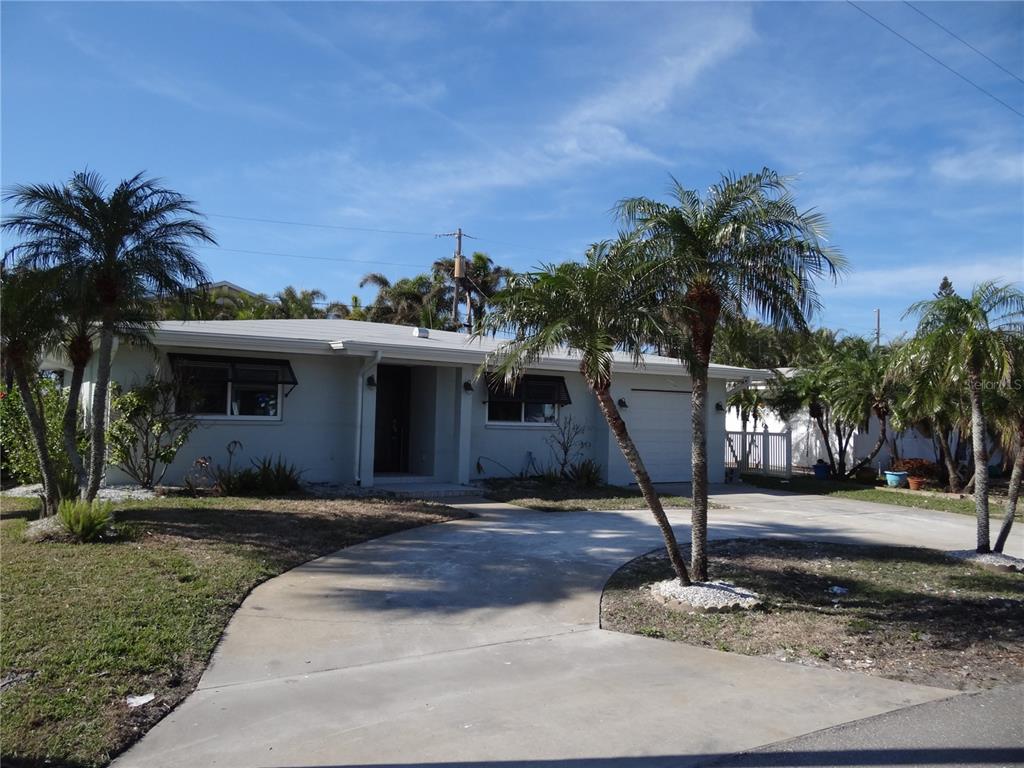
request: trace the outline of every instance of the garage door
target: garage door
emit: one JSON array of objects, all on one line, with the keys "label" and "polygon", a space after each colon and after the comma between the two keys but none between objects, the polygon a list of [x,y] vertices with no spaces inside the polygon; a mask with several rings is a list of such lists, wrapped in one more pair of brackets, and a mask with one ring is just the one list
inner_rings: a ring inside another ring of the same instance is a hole
[{"label": "garage door", "polygon": [[628,408],[621,410],[630,432],[653,482],[673,482],[690,481],[692,477],[691,462],[691,415],[690,393],[655,390],[633,389],[629,399]]}]

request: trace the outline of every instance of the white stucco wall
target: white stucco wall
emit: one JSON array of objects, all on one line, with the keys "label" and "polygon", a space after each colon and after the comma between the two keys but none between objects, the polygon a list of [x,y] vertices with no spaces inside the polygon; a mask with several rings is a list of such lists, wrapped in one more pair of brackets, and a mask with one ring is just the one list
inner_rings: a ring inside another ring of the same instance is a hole
[{"label": "white stucco wall", "polygon": [[[180,484],[196,458],[207,455],[223,466],[227,461],[226,445],[233,440],[239,440],[244,447],[235,453],[234,466],[246,466],[251,459],[280,455],[303,471],[303,479],[308,482],[352,482],[354,474],[355,374],[362,360],[337,356],[265,354],[248,352],[238,356],[289,360],[299,384],[282,403],[280,421],[253,421],[203,418],[165,476],[164,483]],[[111,377],[126,389],[145,381],[147,375],[169,370],[164,353],[156,359],[151,351],[120,345],[113,362]],[[107,483],[131,482],[124,473],[111,466],[107,474]],[[211,354],[209,349],[174,349],[180,353]]]},{"label": "white stucco wall", "polygon": [[[366,485],[373,483],[373,442],[376,393],[364,383],[377,369],[371,364],[358,376],[368,358],[326,355],[245,352],[236,356],[289,360],[300,384],[282,402],[281,421],[252,421],[204,417],[164,478],[165,483],[180,484],[196,458],[206,455],[222,465],[227,462],[226,444],[237,439],[244,447],[235,453],[235,466],[246,466],[251,459],[280,455],[304,471],[304,481],[349,484],[359,479]],[[447,483],[518,474],[525,470],[542,471],[556,460],[546,440],[555,431],[552,426],[487,424],[487,386],[475,377],[473,366],[418,365],[413,369],[410,456],[410,471]],[[608,483],[630,484],[634,481],[592,395],[578,372],[537,371],[541,375],[564,375],[572,403],[560,411],[585,427],[583,455],[603,465]],[[112,373],[114,380],[127,389],[143,382],[147,375],[170,371],[165,352],[211,354],[211,349],[177,348],[158,353],[123,345],[116,350]],[[708,406],[708,453],[710,482],[723,481],[725,414],[715,411],[715,403],[725,401],[725,381],[711,379]],[[632,373],[616,375],[612,396],[631,398],[633,387],[689,391],[689,378]],[[356,472],[356,387],[362,387],[363,428],[359,478]],[[131,482],[123,473],[111,466],[107,474],[108,484]],[[689,474],[689,454],[680,457]],[[465,381],[473,381],[473,392],[465,391]],[[622,414],[629,425],[628,408]]]},{"label": "white stucco wall", "polygon": [[[554,462],[554,456],[545,441],[555,430],[554,426],[533,424],[487,424],[487,385],[482,379],[474,384],[470,443],[471,479],[514,476],[526,470],[532,473],[544,470]],[[601,443],[600,431],[607,432],[604,420],[599,414],[593,397],[580,374],[571,372],[535,371],[541,375],[564,375],[572,403],[561,408],[560,418],[571,416],[574,422],[585,426],[585,431],[579,438],[591,444],[583,450],[583,457],[601,460],[601,456],[595,453],[595,442]],[[532,456],[533,468],[528,469]]]}]

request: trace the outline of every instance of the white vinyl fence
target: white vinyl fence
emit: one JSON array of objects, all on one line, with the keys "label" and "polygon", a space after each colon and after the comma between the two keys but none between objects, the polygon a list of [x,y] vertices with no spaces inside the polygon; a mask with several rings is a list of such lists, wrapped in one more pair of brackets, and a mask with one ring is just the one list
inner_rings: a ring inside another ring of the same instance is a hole
[{"label": "white vinyl fence", "polygon": [[792,435],[790,430],[772,433],[766,425],[763,431],[744,432],[740,431],[727,431],[725,445],[725,466],[727,470],[731,469],[735,475],[750,473],[790,478],[792,474]]}]

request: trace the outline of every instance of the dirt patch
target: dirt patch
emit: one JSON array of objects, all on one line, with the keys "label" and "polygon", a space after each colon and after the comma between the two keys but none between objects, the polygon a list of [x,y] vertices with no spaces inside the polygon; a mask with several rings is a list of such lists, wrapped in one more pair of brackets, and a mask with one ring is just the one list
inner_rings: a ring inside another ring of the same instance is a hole
[{"label": "dirt patch", "polygon": [[989,688],[1024,681],[1024,574],[996,573],[924,549],[742,539],[710,543],[710,579],[732,582],[760,594],[762,605],[743,612],[714,614],[671,611],[650,593],[649,585],[674,575],[663,551],[655,551],[622,567],[608,582],[600,607],[603,628],[808,665],[858,671],[898,680],[953,689]]}]

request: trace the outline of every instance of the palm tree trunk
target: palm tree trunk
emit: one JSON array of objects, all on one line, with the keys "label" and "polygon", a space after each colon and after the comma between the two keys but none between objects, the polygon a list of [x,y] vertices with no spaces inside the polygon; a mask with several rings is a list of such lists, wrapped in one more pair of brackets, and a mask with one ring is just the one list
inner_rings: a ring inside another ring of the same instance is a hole
[{"label": "palm tree trunk", "polygon": [[85,368],[84,364],[75,363],[72,372],[71,379],[68,390],[68,400],[62,422],[63,440],[64,448],[76,478],[76,484],[81,491],[87,484],[87,475],[82,457],[79,453],[77,443],[77,431],[79,419],[79,403]]},{"label": "palm tree trunk", "polygon": [[939,451],[941,456],[949,478],[949,488],[952,493],[959,493],[962,488],[961,480],[949,446],[950,431],[946,430],[939,430],[940,434],[938,438]]},{"label": "palm tree trunk", "polygon": [[837,468],[835,458],[832,450],[830,438],[830,432],[827,426],[827,420],[821,414],[817,414],[814,418],[824,443],[827,457],[829,462],[830,470],[833,477],[837,477]]},{"label": "palm tree trunk", "polygon": [[670,561],[677,577],[684,586],[690,585],[691,581],[684,561],[682,557],[672,528],[665,513],[660,499],[654,488],[648,473],[615,403],[610,394],[608,385],[599,386],[591,385],[601,411],[641,491],[643,496],[661,531]]},{"label": "palm tree trunk", "polygon": [[885,443],[887,438],[886,419],[886,414],[875,411],[875,416],[879,419],[880,425],[880,434],[868,456],[853,466],[846,475],[848,477],[853,477],[860,469],[869,464],[878,454]]},{"label": "palm tree trunk", "polygon": [[692,454],[691,458],[692,476],[691,553],[691,569],[694,581],[706,581],[708,577],[707,546],[708,482],[706,420],[707,390],[708,386],[707,369],[704,365],[694,365],[692,373],[691,413],[692,435]]},{"label": "palm tree trunk", "polygon": [[113,343],[113,324],[105,318],[100,337],[97,362],[97,372],[94,387],[90,430],[91,438],[88,481],[83,498],[90,502],[94,500],[98,492],[104,474],[106,454],[105,447],[105,437],[108,394]]},{"label": "palm tree trunk", "polygon": [[975,468],[974,481],[974,495],[977,519],[977,553],[986,553],[990,551],[989,534],[988,458],[985,436],[985,423],[982,403],[981,380],[980,371],[972,369],[969,373],[969,391],[972,421],[972,440]]},{"label": "palm tree trunk", "polygon": [[1024,477],[1024,419],[1018,425],[1018,440],[1017,451],[1008,489],[1006,513],[994,546],[993,552],[1002,553],[1013,524],[1018,502],[1021,484]]},{"label": "palm tree trunk", "polygon": [[14,379],[19,391],[35,446],[43,483],[43,503],[42,516],[48,516],[56,513],[59,500],[57,477],[53,462],[48,450],[46,435],[46,427],[43,416],[35,401],[33,389],[29,380],[29,376],[21,365],[12,365]]}]

